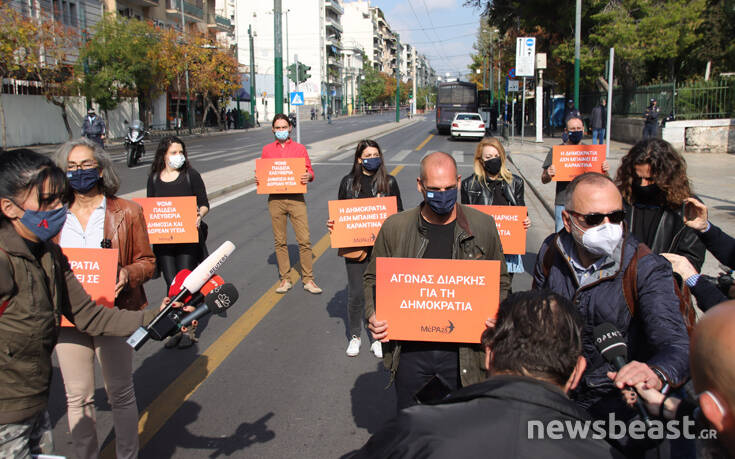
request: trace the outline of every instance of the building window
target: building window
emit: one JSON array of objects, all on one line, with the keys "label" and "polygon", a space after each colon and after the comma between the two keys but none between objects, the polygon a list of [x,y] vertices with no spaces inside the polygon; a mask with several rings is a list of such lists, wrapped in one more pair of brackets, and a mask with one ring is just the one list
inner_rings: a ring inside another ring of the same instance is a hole
[{"label": "building window", "polygon": [[78,27],[78,12],[76,3],[65,0],[53,0],[53,9],[56,20],[67,26],[74,27]]}]

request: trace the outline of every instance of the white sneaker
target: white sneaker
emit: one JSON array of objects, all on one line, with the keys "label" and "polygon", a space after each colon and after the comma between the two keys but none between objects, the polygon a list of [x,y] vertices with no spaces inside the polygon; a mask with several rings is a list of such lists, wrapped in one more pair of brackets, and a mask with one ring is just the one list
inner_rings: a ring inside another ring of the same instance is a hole
[{"label": "white sneaker", "polygon": [[374,354],[376,358],[383,358],[382,345],[383,344],[379,341],[374,341],[371,346],[370,351]]},{"label": "white sneaker", "polygon": [[360,338],[353,336],[349,343],[348,347],[346,351],[347,356],[353,357],[358,355],[361,342]]}]

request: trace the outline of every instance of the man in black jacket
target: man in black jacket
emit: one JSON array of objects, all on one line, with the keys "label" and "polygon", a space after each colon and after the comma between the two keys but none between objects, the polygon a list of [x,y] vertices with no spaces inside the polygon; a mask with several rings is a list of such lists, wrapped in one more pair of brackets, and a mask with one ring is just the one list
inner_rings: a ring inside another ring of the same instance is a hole
[{"label": "man in black jacket", "polygon": [[490,346],[486,348],[486,360],[491,376],[487,381],[463,388],[434,406],[418,406],[404,410],[369,440],[352,458],[450,458],[454,459],[488,457],[539,458],[605,458],[622,456],[603,440],[582,437],[571,438],[568,429],[550,429],[551,425],[582,425],[590,422],[590,416],[565,395],[577,385],[587,363],[582,355],[581,318],[572,304],[564,298],[547,290],[537,290],[510,295],[501,305]]}]

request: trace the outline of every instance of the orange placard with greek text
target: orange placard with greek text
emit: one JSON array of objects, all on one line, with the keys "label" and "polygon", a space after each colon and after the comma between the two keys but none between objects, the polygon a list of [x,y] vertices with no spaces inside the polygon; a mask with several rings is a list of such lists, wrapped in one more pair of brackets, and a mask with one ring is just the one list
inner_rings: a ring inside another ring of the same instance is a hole
[{"label": "orange placard with greek text", "polygon": [[469,343],[479,343],[488,317],[495,317],[499,306],[499,286],[500,262],[496,260],[461,260],[390,258],[377,257],[376,262],[376,319],[388,321],[388,339],[396,340]]},{"label": "orange placard with greek text", "polygon": [[196,196],[190,196],[180,197],[133,198],[133,200],[142,206],[147,225],[147,229],[150,243],[155,244],[197,243],[200,239],[196,225],[197,211]]},{"label": "orange placard with greek text", "polygon": [[395,196],[387,197],[328,201],[329,213],[329,219],[334,221],[334,227],[331,235],[331,247],[336,248],[373,246],[382,223],[387,217],[397,212],[397,200]]},{"label": "orange placard with greek text", "polygon": [[526,254],[526,240],[527,232],[523,226],[523,222],[527,216],[527,206],[499,206],[477,205],[468,205],[493,217],[499,234],[504,254],[508,255],[513,254]]},{"label": "orange placard with greek text", "polygon": [[301,183],[300,177],[306,172],[306,164],[304,158],[294,158],[262,159],[256,159],[256,176],[258,180],[257,190],[257,194],[280,194],[303,193],[307,193],[307,186]]},{"label": "orange placard with greek text", "polygon": [[602,163],[606,160],[605,145],[553,145],[552,162],[556,172],[553,178],[554,181],[570,181],[586,172],[597,172],[602,173]]},{"label": "orange placard with greek text", "polygon": [[[63,253],[68,259],[70,266],[76,277],[93,300],[99,305],[112,308],[114,305],[118,263],[118,249],[88,248],[62,248]],[[62,326],[70,327],[75,326],[62,315]]]}]

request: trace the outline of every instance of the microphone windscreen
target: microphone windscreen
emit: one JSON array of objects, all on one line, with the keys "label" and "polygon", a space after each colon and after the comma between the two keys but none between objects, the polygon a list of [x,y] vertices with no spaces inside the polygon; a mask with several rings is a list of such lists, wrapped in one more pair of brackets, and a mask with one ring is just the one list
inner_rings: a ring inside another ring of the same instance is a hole
[{"label": "microphone windscreen", "polygon": [[609,362],[614,362],[618,357],[622,357],[623,361],[627,361],[627,346],[620,331],[616,327],[610,323],[604,323],[599,325],[593,330],[593,334],[596,346],[601,355]]},{"label": "microphone windscreen", "polygon": [[205,299],[205,302],[212,313],[217,313],[222,312],[234,304],[239,299],[239,294],[233,284],[229,283],[224,283],[226,284],[217,287],[210,292]]},{"label": "microphone windscreen", "polygon": [[225,284],[224,279],[218,275],[214,275],[201,287],[200,292],[202,295],[206,296],[213,290],[217,287]]},{"label": "microphone windscreen", "polygon": [[187,278],[183,281],[183,287],[192,292],[199,291],[203,285],[204,285],[235,249],[235,245],[231,241],[226,241],[195,268]]},{"label": "microphone windscreen", "polygon": [[[187,269],[183,269],[177,273],[170,286],[168,292],[168,297],[172,298],[178,294],[182,290],[183,286],[184,280],[190,275],[191,271]],[[185,303],[188,302],[191,298],[190,294],[189,296],[181,300]]]}]

